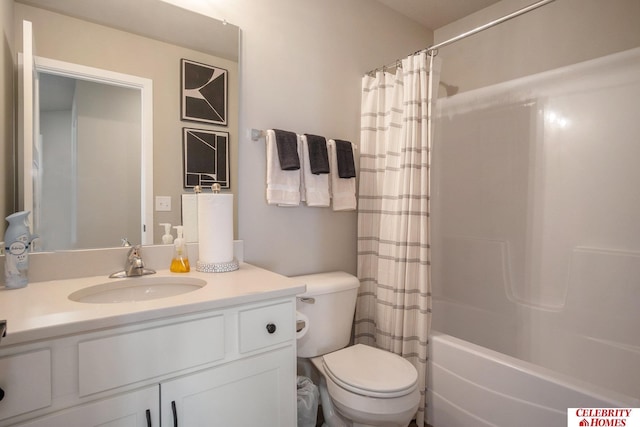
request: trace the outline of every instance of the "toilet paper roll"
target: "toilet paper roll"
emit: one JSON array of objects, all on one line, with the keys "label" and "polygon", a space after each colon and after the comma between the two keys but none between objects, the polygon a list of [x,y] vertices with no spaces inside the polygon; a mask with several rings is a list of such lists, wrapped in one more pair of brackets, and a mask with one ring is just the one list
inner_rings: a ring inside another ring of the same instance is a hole
[{"label": "toilet paper roll", "polygon": [[233,194],[225,194],[201,193],[197,195],[199,258],[199,262],[208,264],[223,263],[227,263],[233,261]]},{"label": "toilet paper roll", "polygon": [[[309,320],[307,316],[302,313],[298,311],[296,311],[296,339],[300,339],[305,336],[309,328]],[[298,326],[300,326],[300,330],[299,328]]]}]

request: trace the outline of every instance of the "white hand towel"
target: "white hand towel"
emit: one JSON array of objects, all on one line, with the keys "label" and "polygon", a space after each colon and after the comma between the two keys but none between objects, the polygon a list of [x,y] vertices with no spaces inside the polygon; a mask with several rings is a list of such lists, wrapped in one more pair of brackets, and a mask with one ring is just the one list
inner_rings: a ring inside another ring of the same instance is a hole
[{"label": "white hand towel", "polygon": [[307,205],[311,207],[326,207],[330,206],[329,179],[329,174],[313,174],[311,171],[309,151],[307,137],[304,135],[300,135],[302,154],[301,163],[303,186]]},{"label": "white hand towel", "polygon": [[357,205],[356,196],[356,178],[339,178],[338,171],[335,141],[332,139],[328,141],[329,157],[330,164],[331,196],[333,200],[333,211],[342,211],[355,210]]},{"label": "white hand towel", "polygon": [[299,205],[301,199],[300,190],[300,170],[281,170],[277,151],[275,131],[271,130],[267,130],[266,139],[267,161],[267,181],[266,196],[268,204],[273,204],[285,206],[295,206]]}]

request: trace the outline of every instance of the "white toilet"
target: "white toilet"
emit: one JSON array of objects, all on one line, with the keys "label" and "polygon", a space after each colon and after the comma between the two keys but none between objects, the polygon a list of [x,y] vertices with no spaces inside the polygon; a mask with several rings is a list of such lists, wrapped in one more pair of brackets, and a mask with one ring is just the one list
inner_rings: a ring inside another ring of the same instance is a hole
[{"label": "white toilet", "polygon": [[365,427],[369,426],[392,427],[407,427],[417,411],[420,395],[417,385],[418,373],[411,363],[398,355],[372,347],[360,344],[348,347],[355,308],[359,282],[357,278],[344,272],[333,272],[295,277],[307,285],[306,293],[297,297],[297,310],[307,324],[299,336],[297,350],[300,368],[309,376],[314,376],[319,388],[324,419],[328,427]]}]

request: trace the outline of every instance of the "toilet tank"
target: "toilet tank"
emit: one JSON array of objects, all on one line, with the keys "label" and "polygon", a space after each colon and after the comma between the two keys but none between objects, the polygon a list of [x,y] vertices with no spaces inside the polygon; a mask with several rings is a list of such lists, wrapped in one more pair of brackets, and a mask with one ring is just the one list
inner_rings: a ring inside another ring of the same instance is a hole
[{"label": "toilet tank", "polygon": [[349,344],[356,303],[359,281],[356,277],[344,272],[330,272],[295,277],[300,282],[306,284],[306,293],[297,296],[296,310],[306,316],[308,320],[308,331],[297,342],[297,353],[298,357],[308,358],[322,355],[345,347]]}]

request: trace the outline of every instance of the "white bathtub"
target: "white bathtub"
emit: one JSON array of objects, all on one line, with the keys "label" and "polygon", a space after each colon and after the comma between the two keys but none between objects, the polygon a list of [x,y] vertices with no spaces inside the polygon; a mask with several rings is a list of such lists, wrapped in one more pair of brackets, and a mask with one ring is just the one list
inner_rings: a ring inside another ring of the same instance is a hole
[{"label": "white bathtub", "polygon": [[544,426],[550,427],[567,425],[566,410],[571,407],[640,407],[640,400],[611,392],[523,361],[435,331],[430,336],[430,355],[427,414],[429,423],[435,427],[499,426],[510,427]]}]

